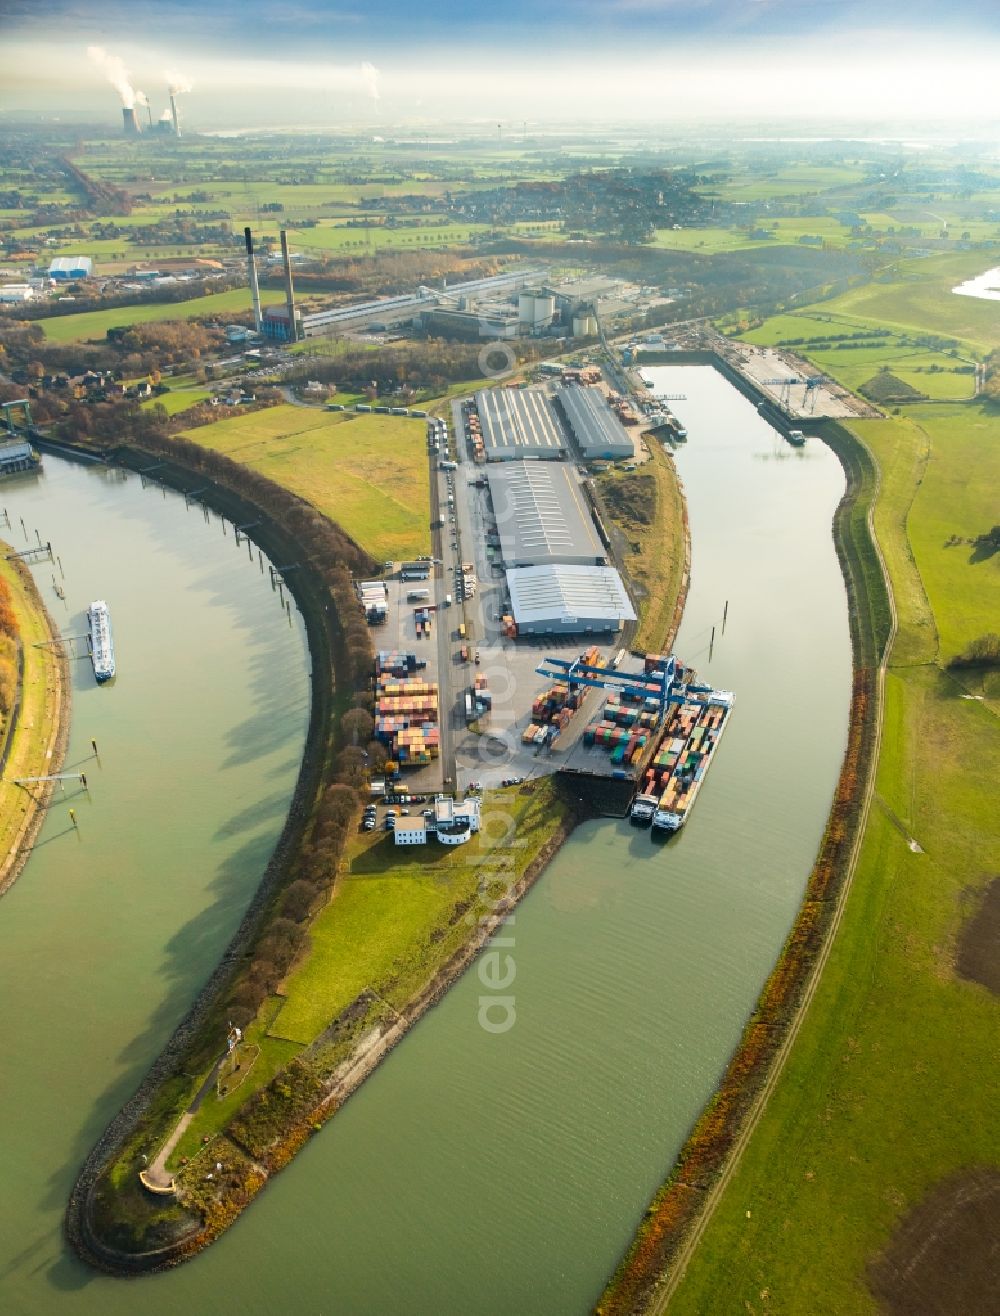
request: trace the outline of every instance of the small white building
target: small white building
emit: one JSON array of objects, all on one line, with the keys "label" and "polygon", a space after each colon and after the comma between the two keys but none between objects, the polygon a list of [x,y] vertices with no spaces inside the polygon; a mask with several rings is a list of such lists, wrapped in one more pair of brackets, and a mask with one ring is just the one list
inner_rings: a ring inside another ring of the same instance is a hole
[{"label": "small white building", "polygon": [[399,818],[394,829],[395,844],[399,846],[404,845],[422,845],[427,843],[427,828],[423,819]]},{"label": "small white building", "polygon": [[472,835],[480,830],[480,799],[473,795],[459,802],[447,796],[439,796],[435,798],[434,806],[437,840],[444,845],[454,846],[463,844],[470,840]]}]

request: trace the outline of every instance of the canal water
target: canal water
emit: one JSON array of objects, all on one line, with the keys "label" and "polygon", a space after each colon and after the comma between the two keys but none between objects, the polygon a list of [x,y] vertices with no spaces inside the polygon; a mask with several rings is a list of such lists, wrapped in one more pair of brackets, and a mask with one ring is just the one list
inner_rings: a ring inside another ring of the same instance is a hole
[{"label": "canal water", "polygon": [[[177,736],[144,786],[137,771],[115,789],[103,774],[77,841],[54,809],[43,846],[0,911],[0,975],[18,1068],[6,1073],[0,1159],[8,1171],[0,1202],[0,1307],[20,1312],[191,1311],[575,1316],[589,1309],[719,1076],[794,916],[829,809],[846,733],[851,674],[845,597],[829,529],[844,482],[837,460],[817,441],[793,451],[715,371],[691,367],[648,370],[690,433],[677,458],[687,494],[693,539],[693,582],[677,651],[717,685],[736,691],[735,713],[689,823],[674,841],[657,846],[647,832],[610,819],[580,828],[518,910],[511,928],[516,1024],[500,1035],[479,1026],[485,987],[470,971],[226,1236],[191,1265],[129,1283],[94,1276],[64,1252],[58,1218],[82,1154],[138,1078],[215,958],[255,880],[287,794],[306,709],[301,637],[277,616],[268,589],[242,607],[250,582],[210,526],[210,557],[175,542],[201,526],[176,502],[105,484],[107,477],[53,469],[32,510],[38,520],[65,478],[70,501],[94,483],[116,519],[103,543],[129,561],[121,588],[139,572],[138,543],[180,558],[164,565],[160,589],[190,594],[220,626],[218,663],[203,655],[195,683],[211,711],[187,713],[184,674],[162,673],[155,689],[177,691],[169,729]],[[112,840],[97,872],[88,868],[94,818],[115,815],[127,787],[130,813],[145,813],[134,842]],[[206,824],[194,838],[172,816],[190,735],[200,736],[202,790],[184,804]],[[75,757],[85,756],[97,711],[120,690],[84,692],[77,704]],[[246,732],[262,701],[280,747]],[[148,630],[158,610],[142,588],[133,597]],[[122,690],[134,646],[122,615]],[[71,505],[62,520],[85,534],[90,517]],[[246,769],[239,806],[227,785],[238,768]],[[120,729],[137,753],[143,735]],[[219,573],[199,592],[199,570]]]}]

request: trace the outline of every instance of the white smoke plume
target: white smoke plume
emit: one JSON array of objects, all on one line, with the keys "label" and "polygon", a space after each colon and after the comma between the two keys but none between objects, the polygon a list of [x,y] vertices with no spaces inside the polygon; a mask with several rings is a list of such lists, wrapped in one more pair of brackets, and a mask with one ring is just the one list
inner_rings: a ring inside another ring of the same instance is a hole
[{"label": "white smoke plume", "polygon": [[360,69],[362,79],[371,100],[375,101],[379,101],[379,89],[378,85],[379,73],[378,69],[369,62],[366,61],[361,64]]},{"label": "white smoke plume", "polygon": [[137,100],[137,93],[131,84],[130,75],[121,58],[110,54],[100,46],[88,46],[87,51],[88,57],[101,71],[118,92],[125,108],[133,108]]},{"label": "white smoke plume", "polygon": [[148,98],[144,92],[138,89],[134,89],[135,103],[140,106],[147,107],[149,104]]},{"label": "white smoke plume", "polygon": [[174,96],[182,94],[189,93],[192,89],[192,85],[189,79],[183,75],[175,71],[167,71],[164,75],[167,81],[169,93]]}]

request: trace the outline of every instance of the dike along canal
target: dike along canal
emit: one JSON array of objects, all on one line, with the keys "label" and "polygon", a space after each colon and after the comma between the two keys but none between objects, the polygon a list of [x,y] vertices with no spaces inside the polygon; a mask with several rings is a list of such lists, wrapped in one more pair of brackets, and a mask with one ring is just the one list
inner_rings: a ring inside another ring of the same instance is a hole
[{"label": "dike along canal", "polygon": [[[166,652],[150,686],[131,662],[132,645],[155,646],[156,586],[136,590],[137,635],[107,586],[121,633],[122,679],[141,683],[171,735],[146,783],[135,769],[113,788],[111,751],[80,841],[66,836],[57,801],[40,849],[0,911],[0,971],[17,1069],[8,1069],[0,1147],[8,1178],[0,1203],[0,1292],[5,1310],[29,1313],[207,1310],[229,1313],[573,1314],[589,1311],[722,1071],[795,914],[823,829],[844,748],[850,688],[847,606],[829,526],[845,482],[835,456],[815,440],[794,452],[720,375],[705,367],[648,368],[659,391],[687,395],[673,406],[691,436],[677,456],[691,515],[694,574],[677,651],[738,698],[731,725],[684,833],[664,846],[625,823],[607,819],[580,827],[520,907],[511,928],[517,1024],[500,1036],[479,1027],[482,985],[474,969],[413,1030],[359,1092],[217,1243],[184,1267],[134,1281],[112,1280],[86,1270],[63,1246],[59,1230],[65,1200],[85,1152],[138,1080],[216,959],[256,881],[292,787],[308,701],[302,641],[214,525],[198,550],[188,538],[205,523],[182,502],[48,460],[47,488],[7,499],[15,525],[25,496],[37,520],[66,479],[90,501],[60,517],[86,540],[96,507],[113,509],[98,560],[122,557],[126,578],[140,572],[142,543],[160,564],[159,593],[179,591],[220,621],[220,634],[191,673],[174,672]],[[71,762],[88,751],[97,701],[120,691],[77,692]],[[81,870],[98,813],[110,819],[102,865]],[[190,839],[173,821],[185,809],[205,824]],[[182,800],[183,783],[196,770],[209,778]],[[231,774],[246,769],[235,801]]]}]

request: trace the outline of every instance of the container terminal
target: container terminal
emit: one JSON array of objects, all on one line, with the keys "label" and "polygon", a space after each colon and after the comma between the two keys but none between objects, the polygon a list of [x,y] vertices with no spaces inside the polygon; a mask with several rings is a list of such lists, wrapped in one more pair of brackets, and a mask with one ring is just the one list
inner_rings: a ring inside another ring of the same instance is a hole
[{"label": "container terminal", "polygon": [[539,674],[555,677],[555,684],[534,701],[531,722],[523,734],[525,742],[552,747],[582,704],[587,688],[603,689],[606,697],[583,731],[582,744],[594,751],[606,751],[606,767],[593,763],[590,775],[607,775],[638,787],[627,814],[635,825],[651,825],[653,834],[660,836],[678,831],[689,815],[735,704],[733,692],[715,689],[698,681],[696,674],[673,655],[629,655],[642,660],[642,672],[617,670],[626,655],[621,650],[615,659],[605,660],[596,648],[589,649],[576,661],[548,658],[537,668]]}]

